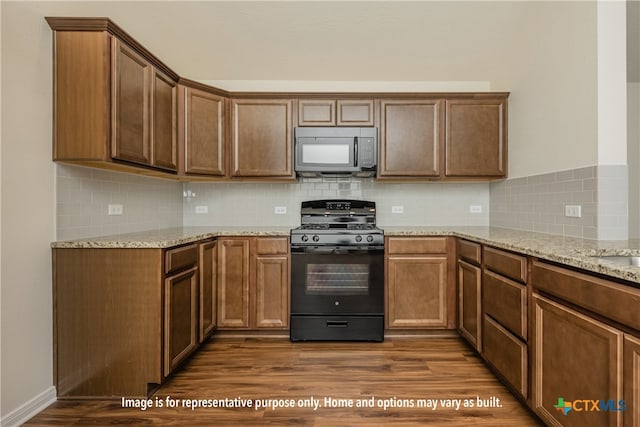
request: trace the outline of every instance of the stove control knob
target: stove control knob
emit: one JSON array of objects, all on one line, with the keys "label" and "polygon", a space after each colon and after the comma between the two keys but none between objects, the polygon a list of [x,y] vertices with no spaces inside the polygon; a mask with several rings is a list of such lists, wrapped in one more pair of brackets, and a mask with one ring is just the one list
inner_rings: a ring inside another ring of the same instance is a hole
[{"label": "stove control knob", "polygon": [[318,242],[320,239],[318,235],[314,235],[313,237],[313,241],[316,242]]},{"label": "stove control knob", "polygon": [[302,235],[301,239],[303,242],[307,242],[309,238],[307,235]]},{"label": "stove control knob", "polygon": [[361,235],[357,235],[355,238],[356,243],[357,242],[361,242],[362,241],[362,237]]},{"label": "stove control knob", "polygon": [[372,235],[368,235],[370,236],[367,236],[367,242],[371,243],[372,241],[373,243],[374,237]]}]

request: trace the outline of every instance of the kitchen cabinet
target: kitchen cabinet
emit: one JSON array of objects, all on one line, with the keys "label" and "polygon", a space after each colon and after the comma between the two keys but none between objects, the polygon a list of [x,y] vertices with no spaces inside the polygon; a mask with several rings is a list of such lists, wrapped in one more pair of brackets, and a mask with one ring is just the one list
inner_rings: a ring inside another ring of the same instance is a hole
[{"label": "kitchen cabinet", "polygon": [[626,334],[624,338],[624,354],[623,358],[624,362],[623,370],[624,386],[623,390],[626,409],[623,415],[624,423],[624,427],[634,427],[640,425],[640,338]]},{"label": "kitchen cabinet", "polygon": [[218,321],[218,329],[287,329],[289,324],[289,246],[287,238],[221,238],[219,242],[219,260],[220,276],[219,280]]},{"label": "kitchen cabinet", "polygon": [[448,255],[451,251],[451,241],[444,237],[387,237],[385,245],[386,278],[385,324],[386,329],[445,328],[455,328],[455,320],[455,295],[448,279],[453,275],[452,268]]},{"label": "kitchen cabinet", "polygon": [[193,175],[215,177],[227,177],[227,117],[226,98],[215,93],[181,84],[179,88],[180,103],[179,107],[180,163],[180,172],[187,175]]},{"label": "kitchen cabinet", "polygon": [[57,248],[52,251],[53,270],[54,378],[57,394],[59,399],[90,397],[145,397],[181,364],[198,346],[198,323],[199,313],[198,294],[199,272],[198,245],[191,244],[167,249],[153,248]]},{"label": "kitchen cabinet", "polygon": [[400,100],[384,99],[380,101],[379,157],[380,161],[378,173],[378,179],[393,178],[439,178],[441,169],[440,160],[443,114],[443,101],[438,99],[412,100]]},{"label": "kitchen cabinet", "polygon": [[[637,331],[640,324],[640,314],[637,309],[640,299],[640,290],[612,280],[607,280],[588,273],[567,268],[533,259],[531,277],[532,277],[534,305],[532,340],[533,350],[533,391],[532,408],[547,422],[556,425],[592,425],[613,426],[637,424],[637,408],[633,405],[637,401],[640,382],[638,375],[638,337],[630,332]],[[610,407],[605,411],[573,411],[565,418],[553,409],[559,396],[568,401],[588,398],[605,400]],[[623,411],[620,403],[623,399],[627,408]]]},{"label": "kitchen cabinet", "polygon": [[214,239],[213,241],[205,242],[199,244],[199,342],[201,343],[215,330],[217,322],[217,292],[218,270],[218,242]]},{"label": "kitchen cabinet", "polygon": [[483,246],[482,304],[484,313],[483,322],[483,356],[510,385],[525,399],[529,396],[527,328],[528,321],[527,300],[527,260],[524,256],[492,247]]},{"label": "kitchen cabinet", "polygon": [[188,270],[165,279],[164,299],[165,303],[164,314],[164,375],[167,376],[196,349],[199,343],[197,326],[198,318],[198,270],[197,265]]},{"label": "kitchen cabinet", "polygon": [[289,306],[290,260],[288,238],[257,238],[256,245],[255,304],[255,314],[254,327],[259,328],[268,328],[287,329],[289,325]]},{"label": "kitchen cabinet", "polygon": [[374,126],[374,104],[373,99],[300,99],[298,102],[298,126]]},{"label": "kitchen cabinet", "polygon": [[162,175],[162,172],[175,173],[177,166],[177,109],[176,87],[177,75],[108,20],[97,19],[91,22],[90,28],[71,18],[46,18],[54,31],[54,160],[135,172],[141,166],[153,168],[158,171],[147,170],[150,175]]},{"label": "kitchen cabinet", "polygon": [[295,178],[293,167],[293,99],[231,99],[231,176],[235,178],[256,178],[265,177],[294,180]]},{"label": "kitchen cabinet", "polygon": [[177,171],[177,84],[161,72],[153,67],[151,63],[127,45],[116,38],[112,38],[113,66],[113,117],[112,158],[174,171]]},{"label": "kitchen cabinet", "polygon": [[[622,399],[622,355],[623,333],[604,323],[561,304],[539,295],[534,294],[533,376],[533,400],[532,405],[535,412],[549,425],[576,426],[596,425],[601,426],[620,426],[622,421],[622,412],[590,410],[589,402],[578,402],[585,399],[613,400],[616,406]],[[575,408],[566,415],[556,409],[561,399],[567,402],[574,402]]]},{"label": "kitchen cabinet", "polygon": [[458,281],[458,329],[460,333],[476,350],[481,351],[482,345],[482,334],[481,285],[482,273],[480,265],[481,259],[481,244],[459,239],[457,241],[457,249],[458,259],[457,263]]},{"label": "kitchen cabinet", "polygon": [[218,327],[222,329],[227,328],[249,328],[249,303],[250,267],[250,238],[222,238],[218,240],[219,250],[218,314]]},{"label": "kitchen cabinet", "polygon": [[507,134],[506,110],[507,98],[501,96],[494,98],[472,99],[446,99],[445,104],[446,111],[445,148],[445,169],[444,173],[446,177],[490,177],[501,178],[506,176],[507,158],[507,149],[506,142]]}]

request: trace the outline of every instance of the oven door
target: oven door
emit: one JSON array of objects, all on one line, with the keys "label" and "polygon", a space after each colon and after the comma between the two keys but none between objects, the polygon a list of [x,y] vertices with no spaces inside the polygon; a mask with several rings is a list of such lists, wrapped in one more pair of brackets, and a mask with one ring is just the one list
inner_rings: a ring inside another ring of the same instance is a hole
[{"label": "oven door", "polygon": [[304,248],[292,248],[291,277],[291,315],[333,315],[337,314],[348,315],[384,315],[384,249],[380,247],[373,248],[365,247],[308,247]]}]

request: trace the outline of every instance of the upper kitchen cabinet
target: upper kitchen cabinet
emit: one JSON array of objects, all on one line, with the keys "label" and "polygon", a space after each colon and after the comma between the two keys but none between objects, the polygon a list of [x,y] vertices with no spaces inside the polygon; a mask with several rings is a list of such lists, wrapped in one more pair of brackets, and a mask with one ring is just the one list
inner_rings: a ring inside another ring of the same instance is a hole
[{"label": "upper kitchen cabinet", "polygon": [[293,108],[294,102],[290,99],[231,99],[231,176],[235,178],[246,178],[295,179],[293,167]]},{"label": "upper kitchen cabinet", "polygon": [[440,177],[440,166],[441,126],[443,111],[443,101],[436,99],[414,100],[393,100],[382,99],[380,103],[380,161],[378,175],[379,179],[436,178]]},{"label": "upper kitchen cabinet", "polygon": [[226,98],[211,91],[179,84],[179,154],[180,174],[216,177],[227,177],[227,154],[226,121],[227,117]]},{"label": "upper kitchen cabinet", "polygon": [[498,178],[506,177],[507,161],[507,95],[501,95],[492,97],[473,99],[447,99],[445,103],[446,107],[445,154],[445,177],[475,177]]},{"label": "upper kitchen cabinet", "polygon": [[104,18],[46,18],[54,33],[54,160],[129,171],[141,171],[130,166],[139,165],[173,173],[177,171],[177,75],[116,25]]},{"label": "upper kitchen cabinet", "polygon": [[373,99],[300,99],[298,102],[298,126],[374,126],[374,104]]}]

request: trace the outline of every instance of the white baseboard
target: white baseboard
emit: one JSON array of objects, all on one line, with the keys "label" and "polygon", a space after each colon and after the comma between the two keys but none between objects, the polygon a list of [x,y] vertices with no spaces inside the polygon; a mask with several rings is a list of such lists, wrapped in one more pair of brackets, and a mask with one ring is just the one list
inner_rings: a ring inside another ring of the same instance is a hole
[{"label": "white baseboard", "polygon": [[0,424],[1,427],[16,427],[27,421],[57,400],[56,390],[54,386],[52,386],[28,401],[1,419]]}]

